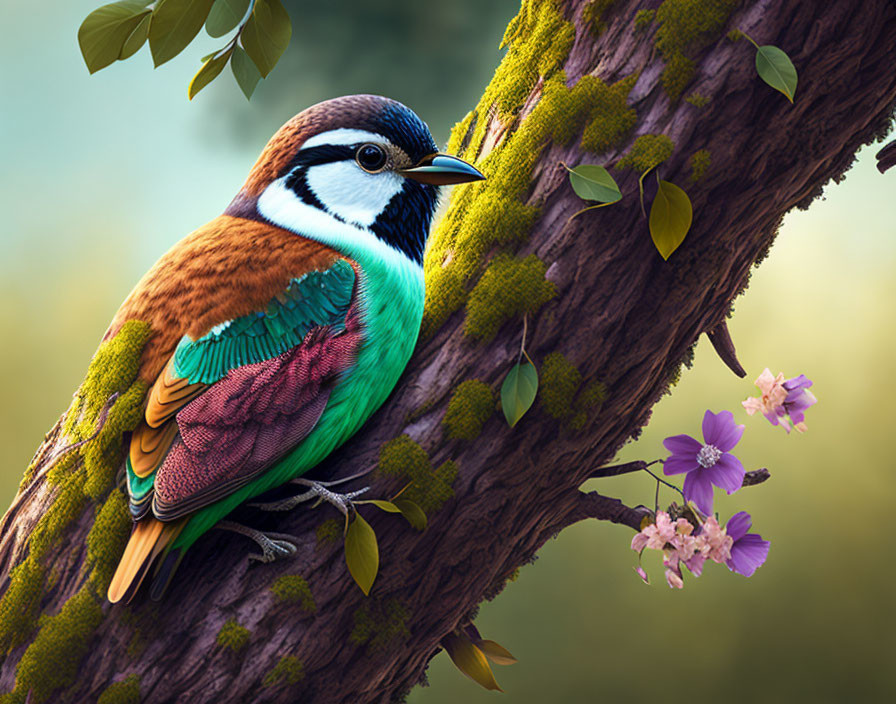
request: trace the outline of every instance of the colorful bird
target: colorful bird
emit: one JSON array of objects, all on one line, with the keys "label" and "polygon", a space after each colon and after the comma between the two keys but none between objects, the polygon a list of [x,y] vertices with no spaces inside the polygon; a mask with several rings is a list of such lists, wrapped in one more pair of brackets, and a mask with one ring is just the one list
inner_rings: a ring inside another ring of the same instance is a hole
[{"label": "colorful bird", "polygon": [[[139,376],[150,384],[142,419],[131,435],[126,471],[134,529],[108,590],[110,602],[131,598],[154,563],[153,598],[161,595],[188,547],[242,502],[303,475],[348,439],[386,399],[408,362],[417,339],[424,305],[423,254],[441,186],[485,178],[475,168],[455,157],[439,154],[425,122],[401,103],[377,96],[357,95],[322,102],[298,114],[273,136],[226,212],[179,242],[152,267],[121,306],[104,338],[112,339],[129,320],[149,323],[152,335],[142,353]],[[235,527],[261,544],[265,562],[296,549],[285,536]],[[309,482],[318,495],[329,492]]]}]

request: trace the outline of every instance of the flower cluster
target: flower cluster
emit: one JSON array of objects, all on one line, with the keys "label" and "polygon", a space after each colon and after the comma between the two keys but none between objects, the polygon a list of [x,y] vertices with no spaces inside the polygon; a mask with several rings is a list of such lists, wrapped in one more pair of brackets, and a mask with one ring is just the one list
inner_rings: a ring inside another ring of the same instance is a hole
[{"label": "flower cluster", "polygon": [[[748,577],[766,560],[770,544],[756,534],[746,534],[752,524],[750,516],[742,511],[731,518],[725,528],[721,527],[716,518],[710,517],[695,529],[694,524],[682,517],[673,522],[671,516],[662,510],[656,513],[656,522],[646,526],[632,539],[631,548],[641,554],[645,548],[660,550],[664,553],[663,563],[666,581],[670,587],[681,589],[683,585],[682,564],[695,576],[700,576],[707,560],[721,564],[726,564],[730,570]],[[643,580],[647,582],[646,572],[639,566],[636,570]]]},{"label": "flower cluster", "polygon": [[818,401],[808,389],[814,383],[803,374],[785,381],[783,373],[773,376],[767,367],[754,382],[761,392],[761,397],[750,397],[741,403],[750,416],[760,411],[773,426],[781,425],[789,434],[791,422],[796,430],[804,433],[807,429],[804,412]]}]

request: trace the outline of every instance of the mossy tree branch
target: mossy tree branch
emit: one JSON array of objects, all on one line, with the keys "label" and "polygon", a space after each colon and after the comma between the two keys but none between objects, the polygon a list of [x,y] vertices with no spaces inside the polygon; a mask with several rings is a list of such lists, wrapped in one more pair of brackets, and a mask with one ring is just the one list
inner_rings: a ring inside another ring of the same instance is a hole
[{"label": "mossy tree branch", "polygon": [[[488,173],[486,183],[459,188],[427,254],[428,300],[423,340],[394,395],[362,432],[315,473],[321,477],[351,474],[380,463],[373,492],[388,497],[412,475],[425,484],[418,498],[429,501],[429,528],[421,534],[394,517],[362,507],[380,538],[381,571],[367,599],[346,574],[340,542],[331,540],[328,508],[273,518],[246,509],[241,519],[299,537],[300,550],[290,562],[248,568],[242,539],[212,531],[190,553],[164,603],[108,607],[90,590],[103,580],[97,562],[87,562],[86,538],[111,489],[98,474],[66,503],[64,533],[43,531],[38,560],[30,560],[35,528],[64,495],[45,475],[81,471],[68,459],[46,474],[40,468],[65,442],[59,432],[49,435],[22,495],[4,521],[0,554],[5,604],[30,608],[27,614],[0,612],[0,626],[16,624],[0,677],[8,701],[23,702],[29,688],[38,701],[93,701],[117,681],[113,695],[138,688],[144,702],[388,702],[419,682],[444,636],[457,628],[559,529],[589,516],[637,527],[641,514],[597,493],[582,494],[578,487],[643,426],[700,333],[713,330],[730,366],[737,366],[732,348],[718,327],[772,243],[784,212],[811,203],[825,182],[843,175],[858,148],[884,132],[896,100],[896,7],[888,0],[828,2],[822,10],[798,0],[688,0],[599,2],[542,0],[527,3],[507,31],[509,53],[479,105],[457,126],[450,146]],[[686,188],[694,205],[694,225],[681,247],[664,263],[651,243],[638,201],[637,171],[614,170],[624,200],[569,220],[582,207],[560,163],[616,165],[642,135],[664,135],[673,148],[659,167],[662,177]],[[539,365],[552,353],[553,384],[514,429],[487,408],[489,399],[518,355],[522,315],[528,316],[527,352]],[[800,82],[794,105],[756,78],[750,44],[725,36],[735,28],[786,51],[799,69]],[[443,421],[455,390],[471,379],[478,394],[455,401],[454,409],[475,408],[475,419]],[[296,601],[282,599],[283,576],[299,574],[307,588]],[[227,622],[240,626],[240,654],[217,644]],[[694,154],[703,150],[701,178],[690,181]]]}]

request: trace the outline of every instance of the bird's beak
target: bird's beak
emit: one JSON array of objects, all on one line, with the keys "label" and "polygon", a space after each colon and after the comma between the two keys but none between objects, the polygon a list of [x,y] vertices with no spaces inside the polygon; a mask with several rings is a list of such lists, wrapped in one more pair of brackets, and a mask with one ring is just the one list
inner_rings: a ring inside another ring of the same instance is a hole
[{"label": "bird's beak", "polygon": [[470,164],[454,156],[438,153],[424,158],[416,166],[398,171],[404,176],[426,184],[439,186],[456,184],[485,179],[484,175]]}]

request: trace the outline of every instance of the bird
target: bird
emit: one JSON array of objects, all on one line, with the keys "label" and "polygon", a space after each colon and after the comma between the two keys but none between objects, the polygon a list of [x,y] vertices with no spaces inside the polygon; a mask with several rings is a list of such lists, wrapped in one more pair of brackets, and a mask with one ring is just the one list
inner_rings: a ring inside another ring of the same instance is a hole
[{"label": "bird", "polygon": [[237,195],[222,214],[174,245],[141,279],[116,313],[103,340],[113,339],[130,320],[149,324],[151,334],[140,359],[139,377],[148,383],[143,414],[127,438],[126,476],[132,531],[107,591],[109,602],[130,601],[154,566],[151,597],[160,598],[189,547],[215,525],[226,525],[258,541],[266,562],[296,549],[284,535],[265,533],[224,520],[238,505],[304,475],[354,434],[388,397],[408,362],[417,341],[424,308],[423,255],[443,187],[485,178],[472,164],[439,151],[427,126],[408,106],[383,96],[352,94],[311,105],[282,126],[268,142]]}]

